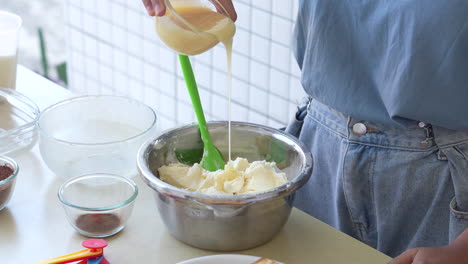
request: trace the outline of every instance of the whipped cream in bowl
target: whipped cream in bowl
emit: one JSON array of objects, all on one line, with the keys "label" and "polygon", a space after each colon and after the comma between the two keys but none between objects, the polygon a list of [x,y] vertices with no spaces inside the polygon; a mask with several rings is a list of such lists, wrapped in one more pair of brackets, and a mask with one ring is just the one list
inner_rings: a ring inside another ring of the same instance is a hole
[{"label": "whipped cream in bowl", "polygon": [[251,163],[245,158],[238,157],[233,161],[229,161],[225,166],[224,170],[219,170],[212,172],[203,169],[198,162],[191,166],[179,163],[174,163],[160,167],[158,170],[160,179],[174,186],[188,190],[201,193],[219,195],[233,195],[263,192],[277,187],[287,183],[286,175],[278,169],[275,162],[259,161],[255,161]]}]

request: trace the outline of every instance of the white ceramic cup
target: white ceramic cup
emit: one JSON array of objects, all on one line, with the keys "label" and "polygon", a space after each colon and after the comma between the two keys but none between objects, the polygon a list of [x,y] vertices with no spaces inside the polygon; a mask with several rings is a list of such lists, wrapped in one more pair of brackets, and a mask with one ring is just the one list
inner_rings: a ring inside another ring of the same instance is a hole
[{"label": "white ceramic cup", "polygon": [[17,15],[4,11],[0,10],[0,86],[3,87],[15,89],[16,85],[16,78],[17,58],[19,37],[19,33],[22,23],[22,19]]}]

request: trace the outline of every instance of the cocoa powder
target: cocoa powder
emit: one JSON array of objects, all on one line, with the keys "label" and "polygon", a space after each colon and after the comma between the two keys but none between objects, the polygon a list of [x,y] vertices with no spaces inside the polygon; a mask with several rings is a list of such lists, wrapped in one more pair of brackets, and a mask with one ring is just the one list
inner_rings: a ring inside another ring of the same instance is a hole
[{"label": "cocoa powder", "polygon": [[14,171],[12,168],[7,165],[0,165],[0,181],[5,179],[12,175]]},{"label": "cocoa powder", "polygon": [[[0,207],[2,207],[6,203],[10,196],[10,194],[12,190],[13,183],[14,182],[10,181],[2,185],[0,185]],[[0,181],[4,180],[11,176],[13,174],[14,170],[10,167],[7,165],[0,165]]]},{"label": "cocoa powder", "polygon": [[88,233],[95,234],[106,234],[110,233],[114,230],[119,227],[121,223],[120,219],[117,215],[109,213],[96,213],[92,214],[90,213],[81,215],[76,219],[75,223],[78,228]]}]

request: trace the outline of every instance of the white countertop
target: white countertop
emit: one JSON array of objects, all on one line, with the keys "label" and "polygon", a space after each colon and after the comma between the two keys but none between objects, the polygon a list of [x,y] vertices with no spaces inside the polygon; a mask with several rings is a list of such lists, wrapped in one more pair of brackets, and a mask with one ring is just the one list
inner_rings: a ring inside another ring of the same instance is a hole
[{"label": "white countertop", "polygon": [[[31,263],[66,254],[82,249],[81,243],[85,238],[74,231],[65,218],[64,212],[57,198],[57,190],[63,180],[55,176],[42,161],[37,145],[31,149],[8,155],[18,162],[20,169],[13,197],[5,209],[0,212],[0,259],[2,264],[21,264]],[[268,257],[290,264],[302,263],[325,264],[336,264],[340,263],[353,264],[370,264],[387,263],[391,258],[309,216],[295,208],[285,227],[271,242],[253,249],[234,253]],[[143,263],[164,264],[173,264],[180,261],[206,255],[219,254],[221,252],[211,252],[190,247],[174,239],[168,232],[160,218],[153,197],[153,191],[142,182],[139,177],[134,177],[140,190],[133,213],[125,229],[116,235],[105,239],[110,243],[104,254],[111,264]],[[66,90],[19,65],[17,89],[37,103],[41,110],[49,105],[72,95]]]}]

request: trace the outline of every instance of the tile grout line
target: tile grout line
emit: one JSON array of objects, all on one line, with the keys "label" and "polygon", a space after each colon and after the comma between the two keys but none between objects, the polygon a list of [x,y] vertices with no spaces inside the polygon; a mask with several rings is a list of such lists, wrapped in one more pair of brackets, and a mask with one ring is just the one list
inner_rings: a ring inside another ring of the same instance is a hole
[{"label": "tile grout line", "polygon": [[[147,84],[130,76],[129,76],[124,73],[117,71],[118,73],[123,75],[129,79],[130,80],[138,82],[141,86],[147,87]],[[233,104],[234,103],[244,108],[250,108],[245,104],[237,100],[233,100]],[[249,109],[249,110],[265,117],[269,117],[266,114],[261,112],[254,109]],[[173,99],[175,98],[171,95],[167,93],[163,92],[163,90],[156,90],[159,92],[163,95],[171,98]],[[187,106],[192,107],[191,102],[186,102],[182,100],[177,101],[184,104]],[[221,93],[217,92],[213,92],[213,94],[218,96],[220,97],[224,97],[225,95]],[[78,70],[75,72],[81,75],[86,76],[86,73]],[[112,90],[112,87],[103,83],[101,84],[110,90]],[[91,77],[86,77],[93,81],[98,82],[98,80]],[[273,120],[277,122],[281,122],[281,121],[273,117],[270,118],[275,119]],[[210,91],[209,90],[202,87],[203,90],[208,91]]]},{"label": "tile grout line", "polygon": [[[268,64],[264,62],[244,54],[237,51],[233,51],[233,54],[243,57],[247,59],[266,66],[269,66],[278,71],[284,74],[288,75],[292,75],[295,77],[299,77],[301,76],[296,76],[291,73],[292,72],[285,71],[273,65],[268,65]],[[79,28],[72,24],[67,23],[66,25],[79,32],[102,42],[108,45],[113,46],[112,42],[110,42],[92,34],[88,32],[82,28]],[[130,52],[130,51],[121,49],[125,53],[132,56],[139,57],[138,55]],[[140,35],[132,34],[143,39],[144,40],[149,41],[153,41],[151,40],[140,36]],[[199,62],[202,64],[207,65],[205,62]],[[117,25],[111,25],[117,27],[123,29]],[[214,70],[221,71],[223,70],[216,69]],[[138,59],[142,59],[141,57]],[[265,40],[269,41],[268,39]],[[256,34],[251,34],[254,35]],[[290,48],[289,46],[288,49]]]},{"label": "tile grout line", "polygon": [[[267,55],[269,53],[267,66],[269,67],[267,74],[267,88],[268,86],[267,93],[267,107],[266,111],[267,113],[267,117],[271,118],[270,107],[270,97],[272,93],[271,92],[271,84],[272,86],[271,79],[271,70],[272,66],[271,64],[272,58],[271,60],[272,54],[271,55],[272,49],[272,41],[271,43],[272,35],[272,13],[270,13],[269,20],[269,27],[270,25],[269,32],[270,30],[268,39],[269,43],[268,47],[268,51]],[[271,1],[270,4],[270,11],[273,7],[273,5]]]},{"label": "tile grout line", "polygon": [[[176,74],[176,73],[161,67],[159,64],[155,64],[150,61],[147,61],[139,59],[141,61],[159,69],[160,70],[168,74],[174,74],[175,78],[180,79],[181,77]],[[249,81],[238,77],[233,75],[233,79],[245,83],[265,92],[270,92],[268,90],[251,82],[249,84]],[[212,66],[214,64],[208,64],[202,61],[197,60],[198,63],[209,68],[214,72],[225,73],[223,70],[217,69]],[[116,46],[114,46],[110,43],[103,43],[109,46],[113,49],[119,50],[126,55],[131,56],[135,55],[130,53],[126,50]],[[71,25],[69,26],[73,28],[82,34],[88,36],[91,36],[87,33]],[[115,71],[113,64],[107,64],[104,62],[102,62],[103,65],[111,68]],[[286,72],[273,68],[281,73],[295,77],[294,75],[286,73]],[[273,94],[279,97],[285,96],[270,91],[271,94]],[[90,58],[97,59],[97,57],[91,56],[87,56]],[[256,61],[252,60],[253,61],[263,65],[263,64]],[[266,63],[265,66],[269,66]],[[117,72],[121,72],[118,69]],[[113,56],[112,59],[113,61]]]},{"label": "tile grout line", "polygon": [[[126,41],[119,43],[112,42],[116,34],[120,37],[120,33],[127,38],[132,36],[139,37],[145,44],[152,43],[156,45],[159,51],[167,48],[160,44],[149,38],[143,33],[133,29],[131,26],[121,26],[120,21],[116,24],[104,17],[99,16],[98,12],[90,12],[82,0],[73,3],[69,0],[67,0],[68,7],[78,8],[81,21],[75,24],[70,20],[66,24],[70,40],[72,35],[76,36],[78,40],[82,39],[81,48],[83,52],[79,52],[80,48],[69,46],[70,56],[72,63],[70,68],[82,75],[83,87],[74,87],[90,93],[93,87],[87,87],[85,80],[90,77],[87,74],[87,64],[95,60],[98,72],[97,77],[97,84],[107,88],[112,92],[116,92],[130,94],[128,88],[131,84],[144,90],[140,93],[135,93],[136,95],[145,97],[146,92],[153,91],[157,94],[162,94],[169,97],[174,100],[174,115],[171,120],[179,124],[182,120],[179,116],[180,109],[179,104],[190,106],[185,100],[178,97],[181,88],[178,84],[183,79],[178,72],[177,56],[175,54],[171,59],[175,64],[171,67],[167,68],[156,62],[145,58],[144,53],[140,54],[133,43]],[[271,116],[270,109],[271,105],[270,98],[273,96],[287,103],[288,110],[293,96],[291,93],[291,80],[298,78],[297,74],[293,74],[291,54],[288,57],[285,66],[289,66],[287,70],[279,69],[272,64],[272,52],[275,50],[273,44],[281,48],[290,48],[290,45],[283,44],[284,40],[278,41],[273,39],[273,15],[289,22],[294,20],[281,15],[273,14],[273,5],[270,1],[270,11],[254,5],[253,1],[238,1],[249,6],[249,15],[252,20],[248,28],[240,27],[239,28],[246,31],[250,49],[244,53],[241,51],[235,51],[232,53],[246,59],[247,63],[247,73],[243,72],[239,75],[233,76],[233,80],[239,81],[242,85],[246,84],[248,89],[252,87],[266,93],[267,99],[265,112],[252,109],[249,103],[241,102],[233,99],[234,104],[241,107],[246,110],[243,114],[248,120],[254,112],[266,118],[265,123],[284,123],[284,120],[278,120],[278,117]],[[206,67],[209,75],[209,87],[202,85],[201,87],[204,92],[209,94],[209,116],[213,117],[217,116],[214,107],[215,96],[226,97],[223,93],[218,92],[214,87],[216,74],[227,73],[220,68],[215,68],[215,59],[214,52],[210,50],[209,61],[194,58],[197,67]],[[143,68],[146,65],[153,67],[159,72],[169,75],[174,87],[174,91],[167,93],[165,87],[161,87],[160,76],[157,77],[159,85],[152,87],[147,83],[146,79],[148,72],[144,71],[136,76],[134,71],[130,71],[129,62],[141,64]],[[252,31],[253,13],[256,9],[269,15],[269,36],[265,38],[264,36]],[[275,85],[271,79],[273,73],[272,69],[284,74],[288,81],[288,95],[282,95],[272,91],[271,86]],[[107,24],[114,28],[118,29],[110,32],[111,40],[105,40],[99,35],[99,31],[83,27],[86,23],[85,18],[90,18],[90,16],[96,19],[95,24],[96,29],[101,22]],[[259,60],[252,57],[253,36],[268,41],[267,51],[269,55],[265,63],[263,57]],[[265,87],[252,83],[253,69],[251,62],[256,62],[263,67],[267,67],[268,71],[265,74],[267,78]],[[131,7],[129,3],[114,2],[111,6],[131,8],[123,15],[127,25],[134,12],[141,14],[141,10],[138,11]],[[103,61],[99,53],[106,46],[112,49],[110,61],[110,65]],[[88,43],[85,39],[91,38],[96,41],[96,56],[87,53]],[[102,66],[108,68],[110,73],[110,85],[105,84],[103,76],[100,74]],[[121,61],[126,64],[120,66],[117,70],[113,54],[117,51],[122,56]],[[117,92],[115,75],[122,74],[126,82],[125,86],[120,85]],[[82,61],[72,59],[72,53],[81,54]],[[246,96],[248,102],[253,98],[249,91]],[[75,67],[77,63],[81,64],[82,71]],[[134,56],[135,60],[130,61],[130,56]],[[92,80],[89,85],[94,86]],[[142,45],[143,48],[149,45]],[[119,90],[124,88],[124,92]]]}]

